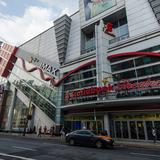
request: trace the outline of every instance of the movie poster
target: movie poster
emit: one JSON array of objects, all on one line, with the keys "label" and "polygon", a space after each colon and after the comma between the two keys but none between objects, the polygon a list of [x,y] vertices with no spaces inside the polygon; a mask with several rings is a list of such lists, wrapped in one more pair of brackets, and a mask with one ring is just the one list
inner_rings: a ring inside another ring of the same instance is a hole
[{"label": "movie poster", "polygon": [[93,17],[94,17],[104,11],[114,6],[115,4],[116,6],[116,0],[84,0],[84,4],[85,12],[86,20],[88,20],[92,18]]}]

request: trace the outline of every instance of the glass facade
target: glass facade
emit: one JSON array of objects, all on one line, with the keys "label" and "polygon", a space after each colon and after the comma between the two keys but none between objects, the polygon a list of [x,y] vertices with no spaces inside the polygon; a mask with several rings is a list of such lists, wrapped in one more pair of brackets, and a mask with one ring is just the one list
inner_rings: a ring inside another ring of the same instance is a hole
[{"label": "glass facade", "polygon": [[[42,81],[40,77],[39,71],[37,71],[30,73],[26,72],[22,67],[22,64],[20,59],[18,59],[11,74],[9,79],[12,84],[21,91],[37,106],[53,120],[55,120],[55,113],[57,101],[58,101],[57,96],[57,89],[51,86],[49,82]],[[25,62],[28,68],[33,66],[27,62]]]},{"label": "glass facade", "polygon": [[83,32],[82,31],[81,42],[81,46],[82,50],[81,48],[81,54],[84,54],[95,50],[96,49],[95,44],[95,35],[94,26],[93,28],[90,32],[90,30],[86,32],[87,31]]},{"label": "glass facade", "polygon": [[[68,92],[70,92],[77,91],[77,90],[97,85],[96,80],[96,65],[90,65],[92,66],[88,66],[73,74],[68,77],[67,78],[64,82],[63,87],[64,94],[63,95],[65,98],[65,94]],[[65,99],[64,97],[63,105],[78,103],[82,102],[91,101],[95,101],[97,98],[96,94],[95,96],[88,96],[76,98],[71,99],[73,100]]]},{"label": "glass facade", "polygon": [[[125,80],[129,80],[133,85],[133,83],[135,84],[142,83],[148,80],[154,81],[155,82],[160,79],[160,57],[148,56],[135,56],[131,57],[129,56],[127,57],[119,58],[111,60],[111,68],[113,75],[114,82],[118,85],[119,84],[123,81]],[[124,90],[118,91],[117,96],[118,98],[127,97],[146,96],[159,95],[160,93],[158,85],[156,86],[158,87],[152,87],[144,89],[134,89]],[[143,50],[143,52],[156,51],[160,49],[160,46],[156,46],[145,50]]]},{"label": "glass facade", "polygon": [[115,34],[115,38],[114,38],[110,40],[109,39],[109,44],[112,44],[128,38],[129,37],[129,33],[127,21],[127,17],[123,17],[123,18],[116,20],[118,21],[113,22],[113,33]]},{"label": "glass facade", "polygon": [[160,125],[160,113],[156,112],[158,113],[144,113],[122,114],[114,115],[112,116],[113,128],[113,137],[114,137],[118,139],[124,138],[122,139],[130,139],[147,140],[153,140],[152,129],[154,126],[157,131],[157,140],[160,140],[160,131],[159,133]]},{"label": "glass facade", "polygon": [[5,129],[7,124],[9,110],[11,105],[12,98],[13,94],[12,91],[8,91],[7,97],[6,100],[4,113],[2,123],[1,125],[1,129]]},{"label": "glass facade", "polygon": [[17,96],[15,107],[13,113],[13,120],[12,125],[13,129],[19,130],[20,132],[21,128],[24,128],[27,120],[27,117],[29,109]]}]

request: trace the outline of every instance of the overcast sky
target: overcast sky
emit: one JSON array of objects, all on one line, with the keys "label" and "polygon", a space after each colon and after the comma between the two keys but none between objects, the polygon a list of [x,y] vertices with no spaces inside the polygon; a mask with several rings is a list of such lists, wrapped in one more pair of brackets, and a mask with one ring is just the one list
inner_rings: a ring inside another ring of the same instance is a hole
[{"label": "overcast sky", "polygon": [[53,20],[66,13],[70,15],[77,11],[78,9],[78,0],[0,0],[0,39],[3,39],[8,42],[14,45],[19,45],[30,39],[40,33],[49,28],[54,25],[53,24]]}]

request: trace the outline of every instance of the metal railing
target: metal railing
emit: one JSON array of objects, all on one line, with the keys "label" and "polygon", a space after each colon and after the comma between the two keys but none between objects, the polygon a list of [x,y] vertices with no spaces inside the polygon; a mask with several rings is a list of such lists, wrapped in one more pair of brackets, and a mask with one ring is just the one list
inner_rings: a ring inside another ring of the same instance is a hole
[{"label": "metal railing", "polygon": [[109,40],[109,44],[112,45],[110,44],[116,43],[129,38],[129,34],[124,34],[126,35],[123,35],[119,37],[117,37],[113,39]]},{"label": "metal railing", "polygon": [[92,38],[92,39],[86,42],[85,41],[85,45],[84,49],[81,50],[81,54],[83,54],[91,52],[95,50],[96,49],[95,42],[95,38]]},{"label": "metal railing", "polygon": [[24,94],[37,106],[49,117],[54,121],[55,121],[55,114],[56,110],[55,106],[52,105],[48,102],[41,96],[35,92],[32,88],[28,86],[24,83],[14,83],[14,84],[17,88],[18,89]]}]

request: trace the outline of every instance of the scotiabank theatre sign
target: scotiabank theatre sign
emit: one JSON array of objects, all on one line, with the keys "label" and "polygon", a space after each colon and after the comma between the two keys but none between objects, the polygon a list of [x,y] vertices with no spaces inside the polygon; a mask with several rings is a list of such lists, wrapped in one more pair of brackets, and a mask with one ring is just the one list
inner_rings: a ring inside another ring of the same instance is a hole
[{"label": "scotiabank theatre sign", "polygon": [[137,91],[148,90],[159,88],[160,88],[160,80],[151,80],[149,79],[144,81],[138,82],[131,82],[128,80],[123,80],[117,84],[109,84],[105,86],[99,87],[94,87],[86,88],[79,90],[66,92],[65,95],[65,99],[67,100],[71,100],[80,97],[84,97],[92,95],[110,93],[117,92],[117,93],[121,91],[121,92],[126,91],[139,90]]}]

